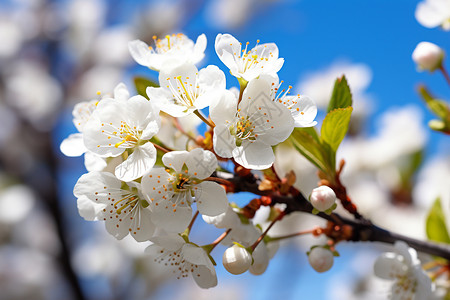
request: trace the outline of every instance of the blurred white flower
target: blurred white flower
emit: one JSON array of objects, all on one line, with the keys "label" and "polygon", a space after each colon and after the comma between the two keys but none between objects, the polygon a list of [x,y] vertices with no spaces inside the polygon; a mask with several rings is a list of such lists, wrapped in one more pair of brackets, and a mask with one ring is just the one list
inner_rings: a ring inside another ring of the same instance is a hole
[{"label": "blurred white flower", "polygon": [[14,185],[0,191],[0,223],[10,224],[14,224],[18,222],[23,220],[31,211],[34,205],[35,201],[35,197],[31,189],[24,185]]},{"label": "blurred white flower", "polygon": [[447,0],[424,0],[418,4],[415,12],[415,16],[418,22],[425,27],[430,28],[440,26],[446,31],[450,30],[450,2]]},{"label": "blurred white flower", "polygon": [[22,116],[30,121],[33,125],[42,130],[47,130],[53,123],[56,116],[54,115],[57,111],[62,100],[62,90],[60,84],[40,65],[32,61],[27,61],[23,60],[12,65],[6,81],[6,99],[10,105],[16,107]]},{"label": "blurred white flower", "polygon": [[326,272],[326,271],[330,270],[333,265],[334,261],[334,256],[332,252],[328,249],[319,246],[314,248],[308,253],[308,261],[312,268],[316,271],[320,273]]},{"label": "blurred white flower", "polygon": [[336,62],[322,70],[303,75],[297,85],[298,93],[310,96],[316,103],[319,108],[326,109],[326,108],[331,97],[335,81],[339,77],[345,74],[349,84],[353,97],[355,110],[364,109],[368,108],[366,102],[370,101],[370,97],[365,93],[372,79],[372,71],[367,65],[360,63],[358,64],[342,62]]},{"label": "blurred white flower", "polygon": [[122,81],[123,73],[123,69],[118,67],[107,65],[94,65],[94,66],[82,74],[80,81],[73,96],[77,99],[90,99],[94,98],[97,94],[97,92],[108,93],[113,90],[117,83]]},{"label": "blurred white flower", "polygon": [[68,8],[65,10],[67,14],[66,18],[69,27],[67,39],[70,45],[70,49],[74,49],[73,53],[77,56],[81,57],[86,54],[88,50],[104,23],[107,9],[106,4],[104,0],[75,0],[68,3]]},{"label": "blurred white flower", "polygon": [[411,105],[400,108],[393,108],[387,111],[377,120],[378,128],[377,132],[374,137],[369,138],[366,144],[365,155],[365,165],[374,169],[396,162],[402,157],[420,150],[424,147],[427,140],[427,133],[426,129],[422,123],[422,109]]},{"label": "blurred white flower", "polygon": [[10,18],[2,13],[0,13],[0,41],[2,41],[0,44],[0,60],[9,58],[16,54],[19,50],[24,40],[24,36],[22,32],[20,27]]},{"label": "blurred white flower", "polygon": [[238,27],[244,24],[248,20],[249,16],[254,8],[254,0],[215,0],[209,2],[207,6],[205,14],[207,19],[210,23],[216,27],[226,29],[230,29]]},{"label": "blurred white flower", "polygon": [[132,61],[128,51],[127,43],[134,38],[133,30],[130,26],[116,26],[107,28],[99,33],[93,42],[91,50],[93,55],[92,58],[96,64],[106,64],[122,66]]},{"label": "blurred white flower", "polygon": [[432,43],[428,42],[420,42],[416,47],[412,54],[412,59],[417,65],[419,70],[424,70],[432,72],[441,67],[442,65],[442,61],[444,57],[444,51],[438,46]]},{"label": "blurred white flower", "polygon": [[433,285],[430,278],[423,270],[421,266],[420,261],[417,257],[417,253],[414,249],[409,247],[404,241],[397,241],[395,244],[394,252],[383,253],[375,262],[374,269],[375,275],[383,279],[389,280],[393,280],[391,300],[406,300],[411,299],[424,300],[429,299],[432,293]]}]

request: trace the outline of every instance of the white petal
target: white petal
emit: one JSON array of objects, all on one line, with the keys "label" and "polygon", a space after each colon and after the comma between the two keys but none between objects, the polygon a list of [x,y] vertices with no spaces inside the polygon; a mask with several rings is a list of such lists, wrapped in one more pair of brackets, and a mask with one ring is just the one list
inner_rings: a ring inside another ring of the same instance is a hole
[{"label": "white petal", "polygon": [[125,181],[131,181],[138,178],[142,176],[151,169],[154,165],[156,161],[156,150],[152,143],[149,142],[145,144],[134,149],[133,153],[123,162],[115,168],[115,174],[118,179]]},{"label": "white petal", "polygon": [[78,211],[81,217],[88,221],[93,221],[98,219],[98,217],[97,217],[102,209],[107,206],[105,205],[107,204],[99,204],[94,202],[87,197],[85,196],[79,196],[77,200],[77,205]]},{"label": "white petal", "polygon": [[238,147],[233,150],[233,156],[237,163],[244,167],[248,169],[260,170],[269,168],[273,163],[275,159],[272,147],[260,142],[255,142],[251,143],[243,140],[242,146]]},{"label": "white petal", "polygon": [[168,250],[175,251],[182,248],[185,243],[184,239],[178,235],[176,234],[170,234],[166,236],[157,236],[150,239],[153,243],[163,248]]},{"label": "white petal", "polygon": [[375,275],[383,279],[393,280],[397,278],[397,276],[402,276],[407,272],[407,268],[404,263],[399,259],[401,259],[398,255],[394,253],[389,252],[387,253],[383,253],[375,262],[374,267],[374,271]]},{"label": "white petal", "polygon": [[236,226],[236,224],[240,224],[240,220],[238,216],[230,206],[228,206],[227,210],[223,213],[216,216],[212,216],[202,215],[203,220],[207,223],[209,224],[213,224],[215,227],[220,228],[230,228]]},{"label": "white petal", "polygon": [[292,106],[290,110],[295,122],[295,127],[311,127],[317,124],[314,120],[317,114],[317,107],[312,99],[306,96],[300,96],[296,101],[298,102]]},{"label": "white petal", "polygon": [[216,124],[214,129],[213,144],[215,153],[220,156],[225,158],[229,158],[233,156],[233,151],[236,147],[235,142],[236,144],[235,137],[231,135],[229,128],[225,125],[220,124]]},{"label": "white petal", "polygon": [[197,207],[199,211],[202,215],[215,216],[223,213],[227,210],[228,206],[228,202],[225,190],[218,183],[207,181],[203,181],[205,182],[200,183],[199,188],[196,192],[195,195],[197,203]]},{"label": "white petal", "polygon": [[205,50],[207,45],[207,40],[205,34],[201,34],[197,39],[195,44],[191,60],[193,61],[191,62],[195,64],[197,63],[203,59]]},{"label": "white petal", "polygon": [[216,157],[211,151],[200,149],[202,148],[197,148],[190,151],[187,157],[185,162],[188,169],[189,174],[193,175],[199,179],[203,179],[208,177],[215,171],[218,166]]},{"label": "white petal", "polygon": [[143,176],[141,182],[142,190],[144,195],[147,199],[150,204],[155,201],[162,199],[162,195],[168,196],[169,194],[164,186],[168,187],[167,186],[171,184],[168,180],[172,178],[172,176],[166,172],[164,168],[157,167],[152,169],[151,171]]},{"label": "white petal", "polygon": [[149,59],[150,53],[149,46],[145,43],[139,40],[129,41],[128,46],[131,55],[136,62],[141,65],[145,66],[150,67]]},{"label": "white petal", "polygon": [[192,217],[192,211],[191,207],[182,206],[178,205],[175,212],[170,201],[160,201],[157,206],[152,207],[152,220],[156,226],[161,228],[168,232],[179,233],[183,232],[187,227]]},{"label": "white petal", "polygon": [[425,2],[420,2],[417,6],[415,13],[415,18],[416,16],[417,21],[427,28],[431,28],[436,27],[442,24],[449,16],[444,14],[449,12],[444,10],[446,9],[442,9],[433,5],[431,1]]},{"label": "white petal", "polygon": [[105,172],[91,172],[82,175],[78,180],[74,188],[74,195],[77,197],[85,196],[93,201],[101,203],[107,203],[108,194],[109,190],[120,190],[121,182],[113,174]]},{"label": "white petal", "polygon": [[89,151],[85,153],[84,158],[84,164],[88,172],[99,171],[103,171],[107,166],[108,165],[105,158],[103,158]]},{"label": "white petal", "polygon": [[217,54],[223,63],[230,69],[236,69],[237,65],[234,57],[241,55],[241,46],[238,40],[229,34],[218,34],[215,41],[215,49]]},{"label": "white petal", "polygon": [[269,262],[269,254],[266,246],[262,241],[255,249],[253,253],[252,252],[252,256],[254,260],[252,265],[250,266],[249,270],[252,274],[256,275],[260,275],[264,273],[268,266]]},{"label": "white petal", "polygon": [[178,174],[182,172],[182,168],[189,156],[189,152],[185,151],[171,151],[171,152],[164,154],[162,158],[164,165],[175,170]]},{"label": "white petal", "polygon": [[75,157],[80,156],[87,151],[83,141],[83,134],[81,133],[74,133],[76,134],[71,134],[65,139],[63,141],[60,146],[60,149],[63,154],[70,157]]},{"label": "white petal", "polygon": [[208,267],[209,268],[213,268],[213,266],[210,260],[205,251],[201,248],[197,246],[190,244],[184,244],[182,248],[182,252],[181,253],[186,260],[191,263],[195,265],[203,265]]},{"label": "white petal", "polygon": [[128,89],[124,83],[119,83],[114,89],[114,99],[118,100],[116,101],[120,101],[124,102],[126,101],[130,98],[130,94],[128,90]]},{"label": "white petal", "polygon": [[201,265],[197,267],[199,268],[195,268],[193,273],[192,271],[192,276],[197,284],[198,284],[198,286],[205,289],[215,287],[217,284],[217,278],[215,270],[213,268],[212,270],[204,266]]},{"label": "white petal", "polygon": [[210,105],[210,116],[213,121],[216,125],[225,124],[234,120],[236,114],[238,101],[237,97],[230,91],[226,90],[221,94],[221,98],[218,99],[216,103],[212,102]]},{"label": "white petal", "polygon": [[140,212],[134,216],[136,217],[132,220],[135,222],[130,225],[134,230],[130,232],[134,239],[139,242],[147,241],[152,237],[155,230],[155,225],[152,223],[150,210],[141,207],[139,208]]}]

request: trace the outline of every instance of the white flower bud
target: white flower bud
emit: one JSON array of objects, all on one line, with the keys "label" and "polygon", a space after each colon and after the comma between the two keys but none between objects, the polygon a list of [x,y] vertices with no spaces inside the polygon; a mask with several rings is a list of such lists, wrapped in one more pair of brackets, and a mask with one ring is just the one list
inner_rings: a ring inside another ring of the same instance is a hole
[{"label": "white flower bud", "polygon": [[326,186],[321,186],[314,189],[313,190],[310,197],[311,205],[312,203],[313,207],[320,211],[325,211],[331,208],[334,204],[336,200],[336,196],[334,192],[330,187]]},{"label": "white flower bud", "polygon": [[437,69],[441,66],[444,55],[444,51],[438,46],[432,43],[428,42],[420,42],[416,47],[413,52],[412,57],[413,61],[417,64],[420,70],[427,70],[432,72]]},{"label": "white flower bud", "polygon": [[316,247],[311,250],[308,255],[308,260],[313,269],[320,273],[328,271],[333,265],[334,260],[334,256],[332,252],[330,250],[320,247]]},{"label": "white flower bud", "polygon": [[252,263],[252,257],[246,249],[241,247],[237,245],[233,245],[233,246],[229,248],[224,252],[223,257],[223,264],[226,270],[235,275],[242,274],[248,270]]}]

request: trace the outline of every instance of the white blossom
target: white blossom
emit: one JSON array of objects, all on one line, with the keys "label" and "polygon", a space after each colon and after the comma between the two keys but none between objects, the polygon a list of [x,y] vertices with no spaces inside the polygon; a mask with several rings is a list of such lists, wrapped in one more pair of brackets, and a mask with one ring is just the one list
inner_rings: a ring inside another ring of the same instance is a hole
[{"label": "white blossom", "polygon": [[328,249],[319,246],[312,249],[308,254],[308,260],[310,264],[313,268],[316,271],[320,273],[330,270],[333,265],[334,261],[334,256],[332,252]]},{"label": "white blossom", "polygon": [[334,192],[330,187],[324,185],[313,189],[313,190],[310,197],[311,205],[312,203],[313,207],[320,211],[325,211],[329,209],[335,204],[336,200],[336,196]]},{"label": "white blossom", "polygon": [[234,245],[225,250],[222,258],[223,264],[226,270],[232,274],[237,275],[241,274],[247,271],[250,267],[252,263],[252,255],[244,248],[237,245]]},{"label": "white blossom", "polygon": [[199,71],[193,64],[184,64],[168,71],[162,70],[159,76],[160,88],[147,87],[147,94],[151,102],[157,106],[163,111],[174,117],[180,117],[189,115],[196,110],[204,108],[218,101],[225,89],[225,75],[217,66],[211,65]]},{"label": "white blossom", "polygon": [[415,16],[418,22],[425,27],[430,28],[441,26],[441,28],[447,31],[450,30],[450,2],[446,0],[424,0],[418,4],[415,12]]},{"label": "white blossom", "polygon": [[178,235],[172,234],[174,235],[162,236],[158,236],[151,239],[154,244],[149,246],[146,250],[146,253],[153,257],[155,261],[163,264],[172,271],[176,275],[178,279],[186,277],[190,274],[197,284],[202,288],[210,288],[217,285],[217,278],[213,263],[204,249],[192,243],[186,242],[183,238]]},{"label": "white blossom", "polygon": [[152,237],[155,229],[151,219],[151,212],[146,208],[148,204],[145,200],[141,192],[140,184],[133,182],[122,182],[109,172],[91,172],[81,176],[74,188],[74,194],[77,198],[77,205],[81,216],[89,221],[98,220],[105,221],[106,228],[109,233],[120,240],[130,233],[137,241],[145,241]]},{"label": "white blossom", "polygon": [[168,168],[154,168],[142,178],[142,183],[143,191],[149,202],[153,220],[157,226],[169,232],[181,232],[185,230],[192,216],[191,204],[195,201],[199,212],[204,215],[213,216],[218,215],[226,211],[228,202],[225,191],[220,185],[214,182],[203,180],[214,172],[217,166],[217,160],[213,153],[199,148],[188,151],[173,151],[165,154],[162,158],[164,165]]},{"label": "white blossom", "polygon": [[215,45],[216,52],[221,60],[230,70],[231,74],[239,79],[240,78],[246,81],[249,81],[258,77],[263,74],[275,75],[280,70],[284,62],[284,58],[278,58],[279,53],[278,48],[275,43],[259,44],[259,40],[254,48],[248,50],[249,42],[246,43],[246,47],[242,50],[242,44],[230,34],[218,34],[216,38]]},{"label": "white blossom", "polygon": [[412,54],[412,59],[417,65],[420,70],[426,70],[431,72],[441,67],[444,56],[444,51],[438,46],[432,43],[428,42],[420,42],[416,47]]},{"label": "white blossom", "polygon": [[259,170],[267,168],[271,166],[275,158],[273,152],[272,147],[288,138],[294,127],[294,120],[289,109],[285,105],[271,100],[271,85],[265,80],[260,80],[256,79],[249,82],[243,94],[242,101],[239,103],[232,92],[226,91],[216,105],[211,107],[210,112],[210,116],[215,124],[213,142],[215,151],[219,156],[228,158],[233,157],[237,163],[246,168]]},{"label": "white blossom", "polygon": [[158,132],[160,124],[159,112],[148,100],[141,96],[134,96],[125,102],[115,100],[110,98],[102,99],[97,106],[97,108],[83,129],[83,135],[84,143],[87,149],[102,157],[116,157],[126,152],[127,156],[122,163],[117,166],[115,170],[115,175],[120,179],[126,181],[130,181],[138,178],[152,168],[156,160],[156,150],[152,143],[147,141]]},{"label": "white blossom", "polygon": [[179,32],[178,34],[168,35],[163,39],[158,39],[154,35],[154,46],[148,46],[145,42],[138,40],[131,41],[128,45],[131,55],[136,62],[153,70],[160,71],[166,68],[172,68],[185,63],[190,63],[195,64],[202,60],[204,56],[204,52],[206,48],[206,36],[203,34],[198,37],[195,44],[185,35]]},{"label": "white blossom", "polygon": [[392,300],[404,300],[411,299],[424,300],[429,299],[432,293],[433,285],[429,277],[423,270],[417,257],[417,253],[414,249],[409,247],[405,242],[397,241],[395,244],[394,252],[387,252],[382,254],[376,261],[374,267],[375,275],[383,279],[394,281],[392,288]]}]

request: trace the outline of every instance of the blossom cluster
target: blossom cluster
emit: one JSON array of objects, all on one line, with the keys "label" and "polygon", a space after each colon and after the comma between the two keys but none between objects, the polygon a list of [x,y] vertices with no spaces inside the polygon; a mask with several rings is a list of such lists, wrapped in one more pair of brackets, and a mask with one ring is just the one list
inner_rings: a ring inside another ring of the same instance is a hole
[{"label": "blossom cluster", "polygon": [[[129,52],[137,63],[159,72],[159,87],[146,87],[146,95],[132,95],[124,83],[118,84],[111,95],[77,104],[73,110],[74,124],[79,132],[71,135],[61,143],[61,151],[68,156],[79,156],[84,154],[87,173],[80,177],[74,189],[80,215],[87,220],[104,221],[107,231],[119,240],[130,234],[137,242],[152,241],[146,251],[158,262],[164,262],[179,278],[191,275],[200,287],[207,288],[217,285],[213,259],[209,254],[219,242],[232,247],[234,242],[244,248],[250,258],[247,268],[254,274],[262,274],[276,250],[275,243],[257,241],[263,232],[242,214],[238,207],[230,208],[225,187],[217,183],[215,175],[218,170],[227,170],[227,160],[250,171],[271,168],[275,158],[272,147],[286,140],[296,127],[314,127],[317,109],[312,99],[302,95],[290,95],[291,87],[280,90],[281,83],[277,74],[285,60],[279,57],[277,46],[273,43],[259,44],[250,49],[248,42],[245,47],[230,34],[220,34],[216,37],[215,48],[218,56],[239,82],[239,88],[226,89],[225,73],[213,64],[199,70],[196,65],[202,60],[206,46],[206,35],[200,35],[195,43],[183,34],[174,34],[161,39],[155,38],[151,47],[141,40],[129,41]],[[189,233],[198,214],[202,215],[206,222],[227,230],[223,239],[201,247],[190,241]],[[205,122],[208,128],[203,139],[196,138],[198,120]],[[231,255],[224,255],[224,265],[228,264]],[[209,118],[200,110],[209,107]]]}]

